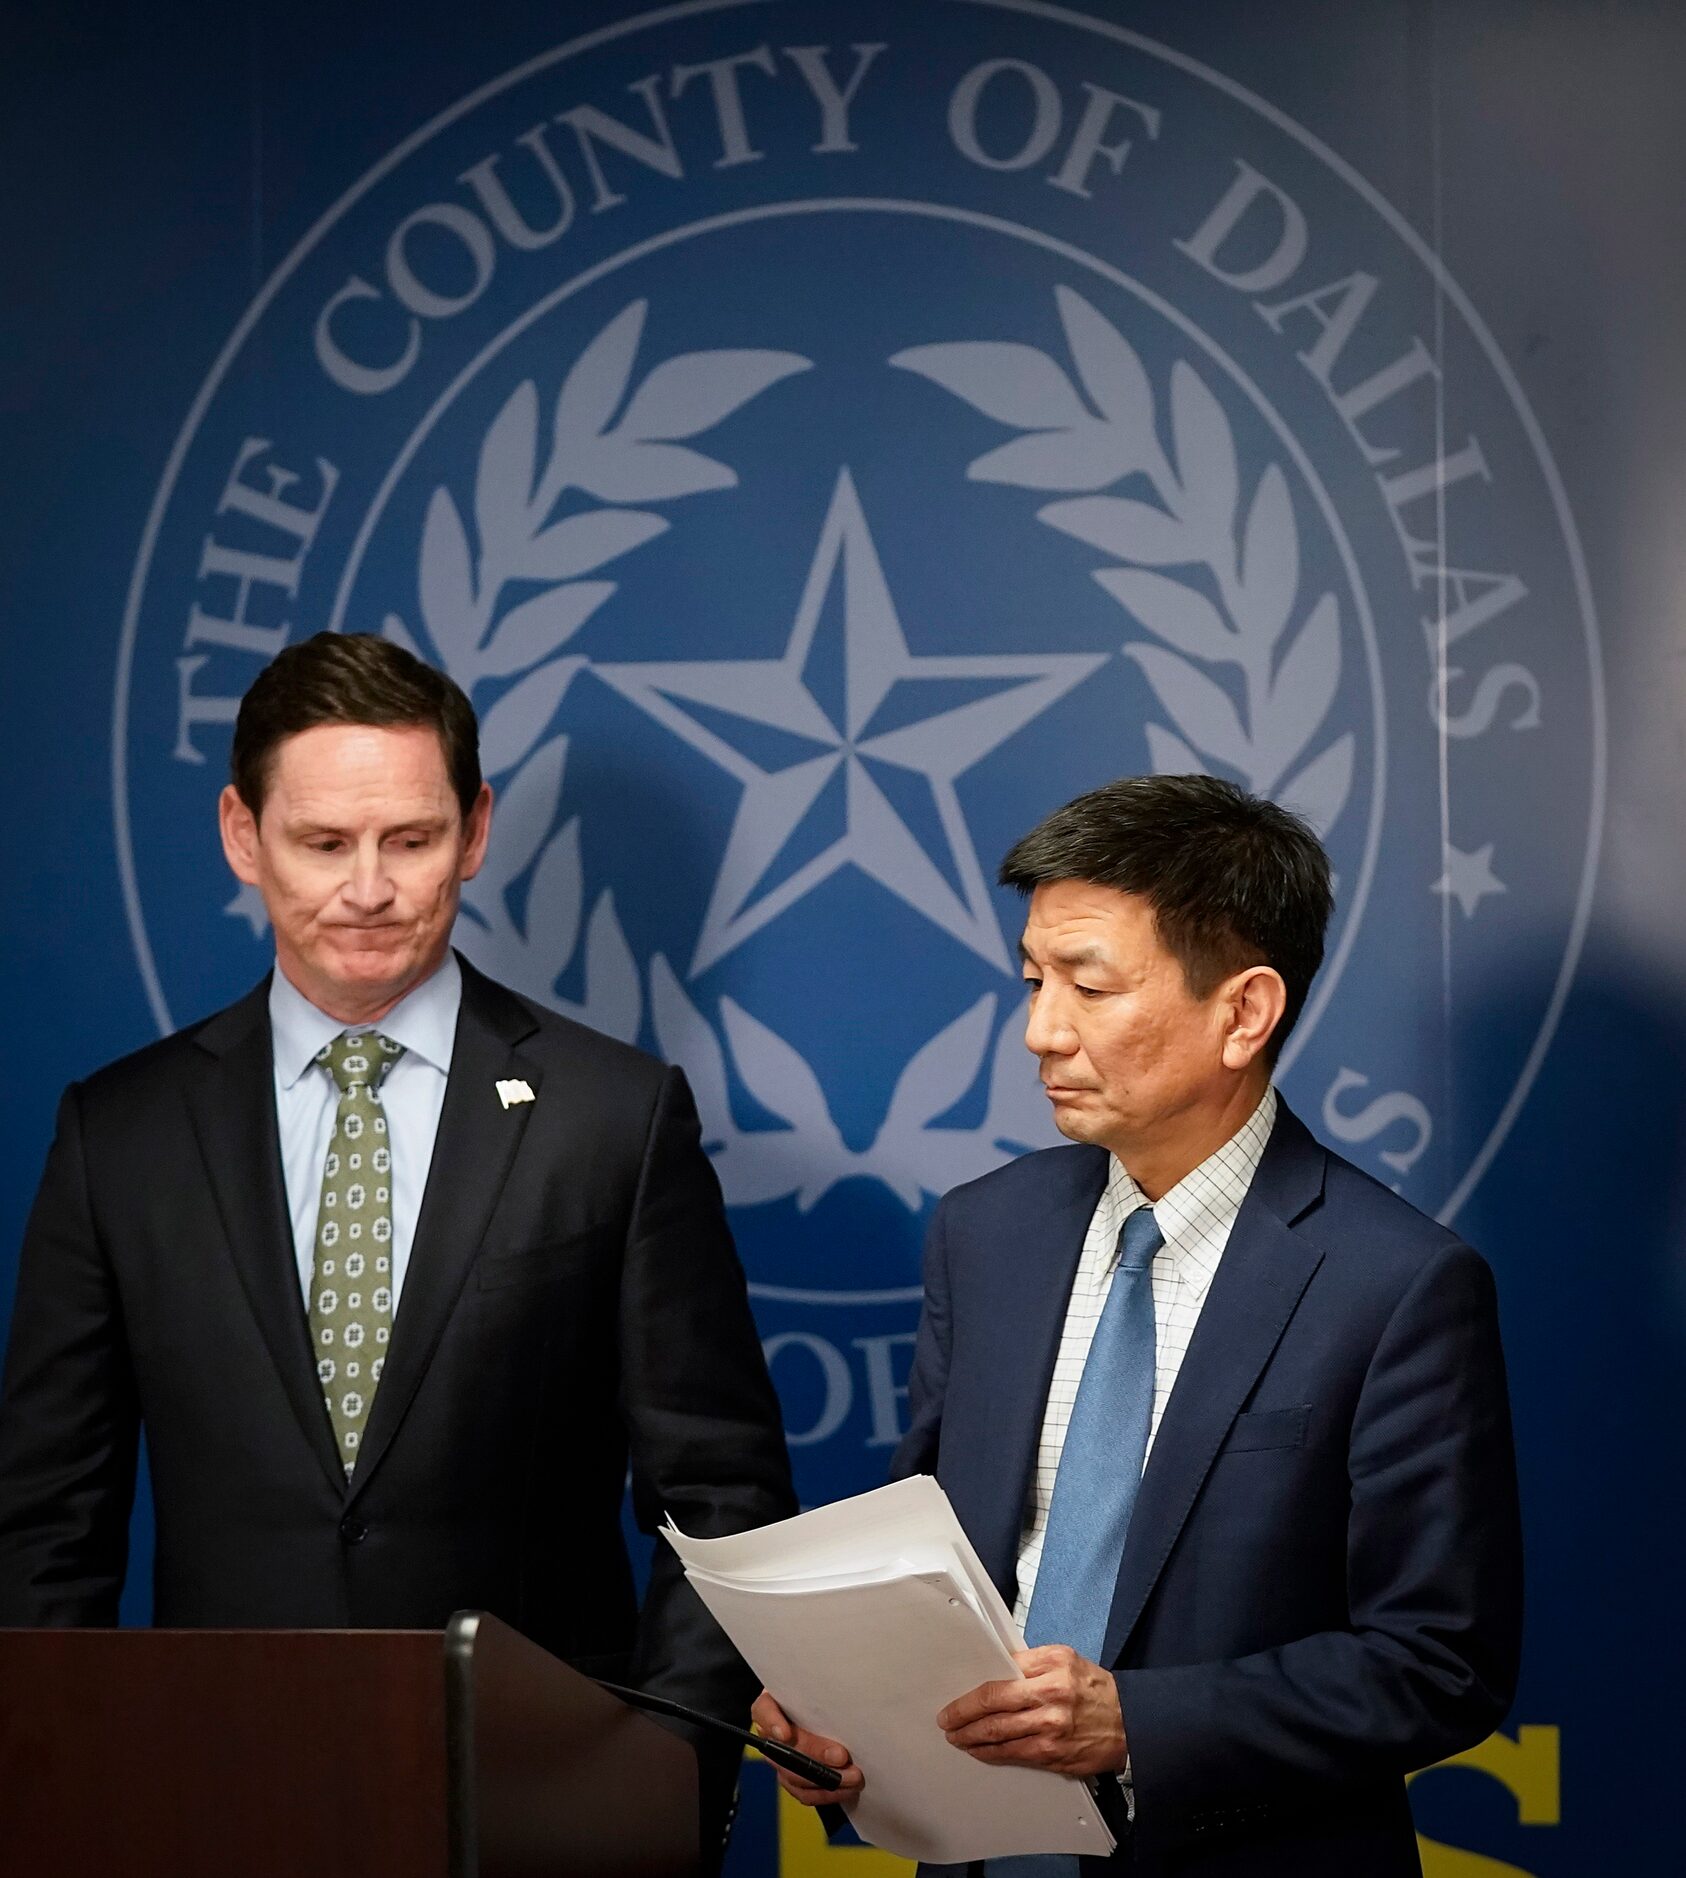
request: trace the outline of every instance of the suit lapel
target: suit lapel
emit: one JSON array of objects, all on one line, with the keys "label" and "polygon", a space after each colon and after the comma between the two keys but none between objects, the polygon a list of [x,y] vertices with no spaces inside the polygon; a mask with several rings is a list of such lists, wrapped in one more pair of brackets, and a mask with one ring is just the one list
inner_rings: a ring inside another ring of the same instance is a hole
[{"label": "suit lapel", "polygon": [[267,979],[245,999],[209,1020],[193,1037],[204,1056],[203,1073],[188,1087],[188,1102],[227,1243],[242,1286],[300,1427],[337,1491],[344,1481],[315,1369],[286,1200],[274,1096],[273,1061]]},{"label": "suit lapel", "polygon": [[1039,1206],[1028,1236],[1020,1225],[1003,1241],[991,1282],[990,1324],[1001,1341],[988,1366],[1000,1383],[991,1398],[991,1429],[979,1455],[985,1478],[985,1494],[968,1524],[984,1567],[1011,1603],[1024,1508],[1031,1483],[1043,1415],[1070,1296],[1086,1233],[1107,1178],[1109,1162],[1105,1151],[1059,1151],[1050,1168],[1056,1182]]},{"label": "suit lapel", "polygon": [[1292,1224],[1321,1197],[1325,1153],[1299,1121],[1282,1105],[1256,1175],[1237,1217],[1157,1433],[1132,1516],[1101,1657],[1105,1665],[1115,1666],[1172,1551],[1227,1432],[1270,1358],[1323,1254]]},{"label": "suit lapel", "polygon": [[498,1200],[535,1103],[504,1107],[495,1088],[499,1080],[522,1079],[541,1100],[542,1070],[516,1047],[538,1028],[529,1010],[513,995],[460,959],[463,985],[450,1072],[414,1240],[392,1330],[392,1339],[349,1494],[360,1493],[386,1452],[413,1399],[459,1295]]}]

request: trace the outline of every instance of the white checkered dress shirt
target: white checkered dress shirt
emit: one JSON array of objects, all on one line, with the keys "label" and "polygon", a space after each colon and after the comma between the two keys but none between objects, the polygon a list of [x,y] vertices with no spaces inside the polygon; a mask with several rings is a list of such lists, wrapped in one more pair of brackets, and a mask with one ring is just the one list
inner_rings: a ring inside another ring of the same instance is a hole
[{"label": "white checkered dress shirt", "polygon": [[[1165,1242],[1152,1261],[1156,1362],[1154,1401],[1148,1446],[1149,1453],[1238,1212],[1253,1179],[1277,1115],[1277,1095],[1270,1087],[1244,1127],[1154,1204],[1154,1215]],[[1115,1269],[1123,1223],[1147,1199],[1117,1158],[1112,1156],[1110,1178],[1090,1221],[1072,1289],[1045,1409],[1018,1555],[1016,1620],[1022,1629],[1034,1588],[1056,1476],[1082,1373]]]}]

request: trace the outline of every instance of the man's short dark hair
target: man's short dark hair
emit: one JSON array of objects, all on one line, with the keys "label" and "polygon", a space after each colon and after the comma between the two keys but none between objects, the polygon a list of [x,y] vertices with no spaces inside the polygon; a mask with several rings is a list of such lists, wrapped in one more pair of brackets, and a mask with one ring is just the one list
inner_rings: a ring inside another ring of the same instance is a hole
[{"label": "man's short dark hair", "polygon": [[1226,978],[1252,965],[1267,964],[1280,973],[1287,991],[1285,1013],[1267,1045],[1267,1060],[1273,1061],[1301,1013],[1321,959],[1333,900],[1328,859],[1311,828],[1294,813],[1215,777],[1154,775],[1120,778],[1061,807],[1015,844],[1001,864],[1000,882],[1027,895],[1039,886],[1075,879],[1139,896],[1151,906],[1160,941],[1180,965],[1191,996],[1204,999]]},{"label": "man's short dark hair", "polygon": [[252,815],[260,817],[276,751],[289,736],[326,724],[430,728],[437,733],[454,793],[466,817],[482,786],[477,722],[470,701],[455,682],[398,645],[376,635],[321,632],[280,652],[262,671],[242,699],[235,726],[231,754],[231,781]]}]

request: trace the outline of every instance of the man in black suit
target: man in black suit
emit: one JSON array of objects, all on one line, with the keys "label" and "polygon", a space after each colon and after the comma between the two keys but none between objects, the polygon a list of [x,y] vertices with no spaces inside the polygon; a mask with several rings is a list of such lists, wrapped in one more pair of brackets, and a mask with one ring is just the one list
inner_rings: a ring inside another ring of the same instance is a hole
[{"label": "man in black suit", "polygon": [[[1474,1250],[1316,1141],[1274,1092],[1270,1069],[1318,970],[1330,904],[1329,866],[1312,833],[1286,811],[1209,777],[1126,778],[1065,806],[1013,848],[1001,876],[1030,900],[1021,948],[1031,998],[1026,1037],[1067,1145],[1025,1157],[945,1196],[931,1224],[907,1432],[894,1471],[934,1473],[1026,1634],[1020,1678],[961,1692],[931,1723],[978,1760],[1096,1778],[1122,1839],[1106,1870],[1157,1878],[1399,1878],[1420,1873],[1403,1776],[1477,1742],[1502,1719],[1515,1686],[1520,1638],[1520,1538],[1510,1420],[1491,1274]],[[845,1748],[790,1726],[772,1692],[756,1705],[763,1728],[843,1767],[845,1793],[863,1786]],[[1076,1878],[1076,1858],[1037,1855],[987,1863],[988,1878]],[[785,1787],[811,1805],[827,1795],[782,1772]]]},{"label": "man in black suit", "polygon": [[[0,1625],[102,1625],[117,1621],[139,1432],[146,1434],[156,1513],[155,1619],[165,1626],[439,1627],[456,1608],[486,1608],[585,1670],[729,1715],[747,1709],[753,1683],[661,1545],[640,1613],[618,1519],[628,1466],[641,1525],[668,1511],[687,1532],[718,1534],[755,1526],[795,1510],[777,1409],[690,1094],[681,1072],[516,997],[450,952],[460,886],[482,863],[491,815],[471,706],[455,684],[384,640],[323,634],[279,654],[242,702],[220,820],[230,867],[261,893],[275,933],[277,971],[240,1002],[71,1086],[26,1236],[0,1404]],[[705,1768],[705,1820],[713,1838],[736,1753]]]}]

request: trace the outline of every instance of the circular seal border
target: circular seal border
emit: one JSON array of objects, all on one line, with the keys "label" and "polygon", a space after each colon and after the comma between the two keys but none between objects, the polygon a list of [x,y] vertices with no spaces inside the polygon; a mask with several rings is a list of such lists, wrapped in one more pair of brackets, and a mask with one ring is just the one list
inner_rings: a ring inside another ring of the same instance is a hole
[{"label": "circular seal border", "polygon": [[[1531,1091],[1562,1015],[1589,925],[1604,820],[1607,760],[1606,700],[1599,628],[1582,548],[1556,461],[1509,363],[1474,306],[1426,243],[1385,197],[1327,145],[1265,99],[1186,54],[1141,34],[1045,0],[950,0],[950,4],[1025,15],[1113,40],[1185,72],[1253,111],[1324,164],[1387,224],[1453,304],[1498,377],[1539,465],[1566,550],[1586,636],[1592,731],[1591,800],[1580,890],[1565,949],[1543,1019],[1513,1087],[1476,1156],[1435,1217],[1449,1225],[1479,1184]],[[128,802],[128,705],[140,608],[162,521],[185,457],[231,365],[284,284],[347,210],[441,130],[536,73],[601,45],[678,20],[769,4],[773,0],[684,0],[577,36],[496,77],[450,106],[399,142],[320,215],[266,281],[219,352],[175,439],[152,501],[128,588],[115,673],[112,725],[113,826],[125,913],[148,1001],[161,1034],[172,1026],[141,911]]]}]

